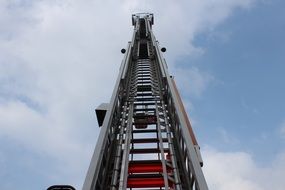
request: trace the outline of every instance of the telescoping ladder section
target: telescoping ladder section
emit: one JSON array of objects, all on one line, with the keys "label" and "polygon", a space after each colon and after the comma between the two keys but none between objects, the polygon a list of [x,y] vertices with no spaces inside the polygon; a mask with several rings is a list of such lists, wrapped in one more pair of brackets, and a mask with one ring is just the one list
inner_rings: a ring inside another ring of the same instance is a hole
[{"label": "telescoping ladder section", "polygon": [[153,14],[137,14],[132,16],[134,28],[134,33],[132,41],[130,42],[124,59],[121,66],[119,76],[100,133],[99,137],[83,188],[83,190],[123,190],[127,189],[138,190],[153,190],[157,189],[170,190],[186,190],[190,189],[201,190],[208,190],[201,168],[202,159],[200,155],[199,148],[173,79],[168,74],[166,64],[159,50],[158,44],[152,32]]},{"label": "telescoping ladder section", "polygon": [[[138,59],[133,65],[132,69],[130,89],[130,94],[128,100],[130,104],[131,112],[133,116],[131,125],[127,125],[126,129],[120,132],[125,134],[123,156],[119,189],[134,188],[143,188],[156,187],[168,189],[171,188],[180,189],[181,184],[177,170],[175,154],[174,154],[172,138],[167,117],[166,105],[163,103],[159,81],[159,78],[156,66],[148,59]],[[113,189],[116,189],[116,177],[114,177]],[[115,162],[119,162],[120,158],[118,155]]]}]

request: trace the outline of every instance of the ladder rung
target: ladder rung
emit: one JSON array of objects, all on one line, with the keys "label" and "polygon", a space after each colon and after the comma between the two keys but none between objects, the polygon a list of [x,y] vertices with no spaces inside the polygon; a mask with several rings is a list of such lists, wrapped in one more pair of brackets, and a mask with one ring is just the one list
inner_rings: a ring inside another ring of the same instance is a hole
[{"label": "ladder rung", "polygon": [[157,187],[165,187],[163,178],[130,178],[129,180],[128,178],[127,187],[130,188],[140,188]]},{"label": "ladder rung", "polygon": [[159,163],[129,163],[128,172],[129,173],[146,173],[163,172],[162,164],[161,162]]},{"label": "ladder rung", "polygon": [[153,102],[135,102],[134,104],[135,106],[140,105],[155,105],[155,104],[154,100]]},{"label": "ladder rung", "polygon": [[141,85],[142,84],[146,84],[151,85],[152,83],[151,79],[146,79],[148,80],[144,79],[139,79],[136,83],[136,84]]},{"label": "ladder rung", "polygon": [[144,92],[146,93],[139,92],[141,93],[137,93],[137,96],[152,96],[152,93]]},{"label": "ladder rung", "polygon": [[[132,154],[143,154],[160,153],[160,149],[158,148],[147,148],[143,149],[131,149],[130,152]],[[169,149],[164,149],[164,152],[167,153],[169,152]]]},{"label": "ladder rung", "polygon": [[[137,175],[130,175],[127,182],[127,187],[130,188],[140,188],[157,187],[163,187],[165,186],[163,176],[159,174],[154,174],[148,175],[144,174],[141,174]],[[173,183],[169,182],[169,185],[170,187],[173,186]]]},{"label": "ladder rung", "polygon": [[[163,172],[163,169],[161,160],[140,160],[138,161],[130,161],[129,164],[128,173],[145,173],[143,174],[150,173],[159,173]],[[172,171],[170,166],[167,167],[167,172],[170,173]]]},{"label": "ladder rung", "polygon": [[155,133],[158,131],[155,129],[146,129],[142,130],[133,130],[132,133]]},{"label": "ladder rung", "polygon": [[136,108],[135,107],[134,112],[141,111],[149,112],[153,111],[154,113],[155,109],[156,108],[146,108],[148,109],[144,108]]},{"label": "ladder rung", "polygon": [[128,177],[128,179],[143,178],[147,179],[152,178],[161,178],[164,176],[160,173],[153,173],[149,174],[130,174]]},{"label": "ladder rung", "polygon": [[135,101],[139,102],[148,101],[155,101],[160,99],[153,97],[149,97],[147,98],[135,98]]},{"label": "ladder rung", "polygon": [[161,163],[161,160],[130,160],[129,163],[132,164],[138,164],[147,163],[145,164],[154,163]]},{"label": "ladder rung", "polygon": [[[158,143],[159,141],[159,139],[155,138],[143,138],[139,139],[133,139],[132,138],[131,143]],[[166,142],[169,140],[166,138],[161,139],[164,141],[162,142]]]}]

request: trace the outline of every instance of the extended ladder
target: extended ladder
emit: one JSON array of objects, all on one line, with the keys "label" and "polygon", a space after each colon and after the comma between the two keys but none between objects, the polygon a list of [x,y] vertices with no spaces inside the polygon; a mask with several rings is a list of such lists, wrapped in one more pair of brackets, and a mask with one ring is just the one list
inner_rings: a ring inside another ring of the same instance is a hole
[{"label": "extended ladder", "polygon": [[124,190],[128,189],[137,190],[157,189],[164,190],[208,190],[204,176],[201,169],[202,161],[198,145],[177,89],[173,79],[168,73],[166,64],[159,49],[158,43],[155,38],[152,31],[153,19],[153,14],[137,14],[132,17],[134,28],[134,34],[131,42],[129,42],[127,50],[122,51],[125,55],[111,100],[105,112],[96,112],[98,117],[99,123],[103,123],[98,140],[82,190]]}]

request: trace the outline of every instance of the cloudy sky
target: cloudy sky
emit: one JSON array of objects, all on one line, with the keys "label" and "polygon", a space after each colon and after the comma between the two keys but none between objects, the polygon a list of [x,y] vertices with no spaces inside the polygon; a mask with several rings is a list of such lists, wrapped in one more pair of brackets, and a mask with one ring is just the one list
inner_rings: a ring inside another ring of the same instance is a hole
[{"label": "cloudy sky", "polygon": [[109,101],[122,58],[120,50],[126,46],[132,35],[131,14],[138,12],[151,12],[155,14],[154,32],[161,45],[167,48],[165,55],[171,72],[175,77],[202,150],[205,165],[203,169],[211,190],[263,190],[268,189],[283,190],[285,185],[285,85],[285,37],[285,2],[280,0],[132,0],[0,0],[0,190],[42,190],[53,184],[70,184],[81,189],[99,132],[94,110],[99,103]]}]

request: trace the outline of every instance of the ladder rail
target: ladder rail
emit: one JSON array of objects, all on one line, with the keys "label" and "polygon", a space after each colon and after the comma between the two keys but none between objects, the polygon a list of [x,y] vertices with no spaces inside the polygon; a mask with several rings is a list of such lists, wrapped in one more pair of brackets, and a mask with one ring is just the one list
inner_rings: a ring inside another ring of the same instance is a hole
[{"label": "ladder rail", "polygon": [[166,112],[167,109],[164,102],[162,97],[164,92],[162,86],[162,80],[159,80],[161,75],[157,66],[157,65],[152,66],[155,67],[152,69],[156,70],[155,80],[157,80],[157,85],[156,89],[159,94],[160,98],[161,97],[159,102],[156,106],[160,108],[161,109],[160,111],[157,109],[158,114],[157,117],[160,117],[159,112],[162,113],[162,117],[161,118],[163,119],[166,132],[166,136],[169,149],[170,160],[174,177],[175,187],[176,190],[181,190],[181,183],[178,170],[176,156],[175,158],[175,153],[174,149],[171,135],[171,131],[169,127],[168,116]]},{"label": "ladder rail", "polygon": [[208,187],[204,176],[194,147],[193,140],[189,131],[187,128],[187,123],[183,115],[183,111],[181,107],[179,106],[178,93],[175,89],[174,83],[167,70],[167,66],[166,62],[161,53],[159,50],[159,44],[154,35],[152,30],[150,31],[151,39],[155,49],[158,63],[161,73],[162,76],[165,80],[165,89],[168,89],[168,98],[171,99],[171,105],[176,111],[176,115],[173,119],[177,121],[179,125],[175,127],[178,127],[181,129],[182,133],[181,135],[186,146],[185,146],[187,150],[186,154],[189,160],[190,168],[189,172],[193,174],[193,176],[195,179],[195,187],[196,187],[200,190],[208,190]]},{"label": "ladder rail", "polygon": [[161,158],[163,173],[164,182],[165,186],[165,189],[169,189],[168,177],[168,173],[166,168],[166,164],[165,155],[163,144],[162,135],[161,127],[158,113],[158,106],[156,101],[156,110],[157,124],[158,136],[159,142],[159,146]]},{"label": "ladder rail", "polygon": [[171,131],[169,125],[170,125],[168,121],[167,116],[166,109],[163,100],[162,100],[161,104],[165,121],[165,125],[167,137],[169,146],[170,154],[171,161],[174,175],[176,190],[181,190],[181,181],[178,172],[177,160],[175,154],[173,143],[171,135]]},{"label": "ladder rail", "polygon": [[114,171],[113,173],[111,185],[111,190],[115,190],[118,188],[116,188],[118,181],[118,179],[120,171],[120,163],[122,151],[123,138],[124,134],[126,119],[127,106],[127,102],[125,102],[125,103],[122,116],[121,126],[119,136],[119,140],[117,144],[117,148],[115,160],[114,166],[115,166],[113,171]]},{"label": "ladder rail", "polygon": [[126,128],[125,139],[123,156],[122,161],[120,177],[119,184],[119,190],[125,190],[127,187],[128,171],[129,159],[130,149],[130,145],[132,136],[133,120],[132,122],[133,116],[133,103],[130,103],[129,107],[128,120],[127,126]]}]

